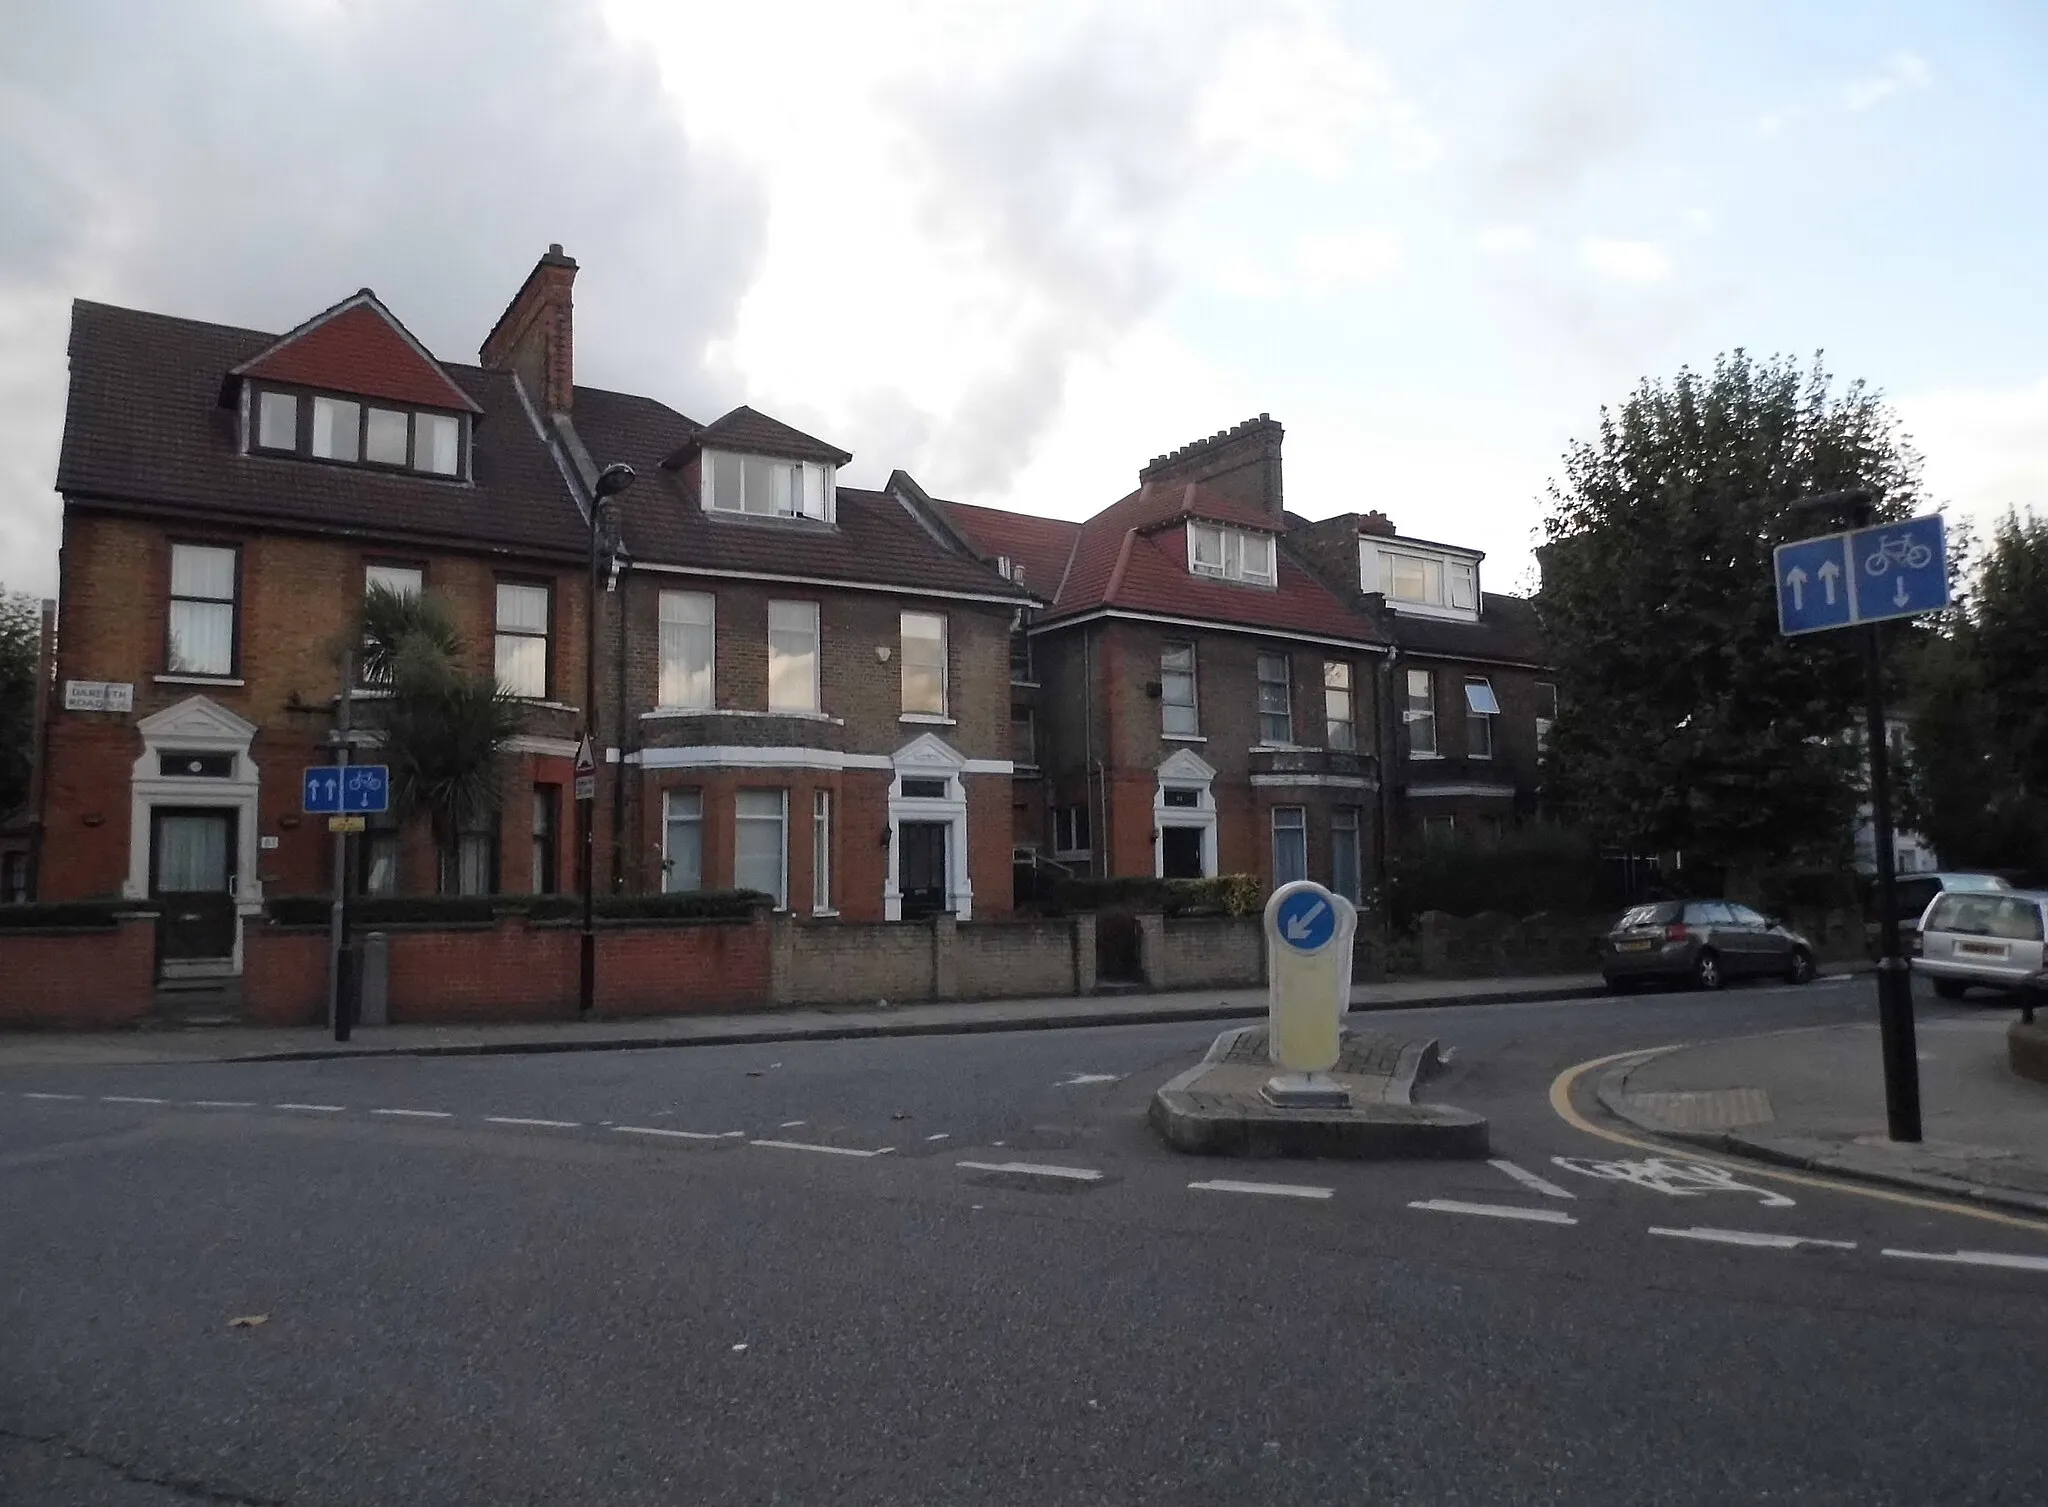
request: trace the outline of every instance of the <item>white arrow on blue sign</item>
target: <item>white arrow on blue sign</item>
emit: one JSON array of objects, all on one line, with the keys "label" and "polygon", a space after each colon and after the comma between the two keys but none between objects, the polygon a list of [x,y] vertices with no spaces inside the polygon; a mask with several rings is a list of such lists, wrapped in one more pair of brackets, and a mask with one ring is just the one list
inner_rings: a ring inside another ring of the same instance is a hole
[{"label": "white arrow on blue sign", "polygon": [[1275,925],[1280,937],[1287,945],[1304,952],[1317,952],[1329,942],[1336,928],[1337,918],[1335,909],[1329,898],[1312,890],[1302,890],[1289,895],[1284,899],[1275,916]]},{"label": "white arrow on blue sign", "polygon": [[1944,519],[1937,514],[1784,544],[1773,551],[1781,632],[1789,636],[1941,610],[1949,605]]},{"label": "white arrow on blue sign", "polygon": [[382,813],[389,809],[389,780],[388,765],[354,765],[344,769],[339,766],[316,766],[305,769],[303,779],[302,808],[307,814]]}]

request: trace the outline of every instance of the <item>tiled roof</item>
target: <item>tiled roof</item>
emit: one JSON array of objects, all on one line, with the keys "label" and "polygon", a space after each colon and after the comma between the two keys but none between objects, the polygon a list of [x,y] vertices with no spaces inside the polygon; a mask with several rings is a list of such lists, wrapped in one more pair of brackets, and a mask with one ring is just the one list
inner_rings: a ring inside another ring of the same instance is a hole
[{"label": "tiled roof", "polygon": [[1485,592],[1481,617],[1474,623],[1394,613],[1390,619],[1395,642],[1410,652],[1443,657],[1481,659],[1538,665],[1548,664],[1548,652],[1534,604],[1524,597]]},{"label": "tiled roof", "polygon": [[1073,530],[1070,556],[1057,583],[1025,583],[1058,595],[1041,622],[1109,608],[1212,621],[1223,624],[1373,642],[1382,636],[1292,558],[1282,537],[1277,549],[1277,588],[1262,588],[1193,575],[1188,568],[1184,520],[1191,517],[1280,534],[1282,521],[1254,506],[1224,498],[1193,485],[1152,483],[1077,525],[978,508],[955,510],[962,527],[992,551],[1024,558],[1022,550],[996,550],[993,541],[1007,534],[1014,543],[1036,543],[1043,554],[1060,536],[1046,525]]},{"label": "tiled roof", "polygon": [[572,426],[597,465],[625,460],[640,477],[620,511],[623,541],[638,561],[767,575],[804,577],[934,591],[1025,598],[1026,592],[1001,578],[992,566],[945,548],[889,494],[841,486],[836,491],[837,526],[811,520],[744,517],[704,512],[696,496],[685,496],[679,472],[663,465],[699,428],[686,417],[654,400],[579,386],[575,395]]},{"label": "tiled roof", "polygon": [[1050,602],[1058,591],[1082,527],[1078,522],[1030,515],[976,505],[945,502],[940,504],[957,527],[988,557],[1007,557],[1024,570],[1023,586]]},{"label": "tiled roof", "polygon": [[276,342],[272,334],[80,301],[74,304],[70,351],[70,392],[56,486],[64,495],[188,510],[192,513],[419,537],[481,548],[509,548],[582,554],[588,534],[552,458],[527,418],[510,376],[444,363],[448,375],[481,410],[474,431],[473,480],[467,484],[343,465],[239,454],[235,414],[220,401],[227,374]]},{"label": "tiled roof", "polygon": [[791,459],[846,464],[853,458],[847,453],[743,404],[697,431],[685,445]]},{"label": "tiled roof", "polygon": [[237,367],[234,374],[423,406],[475,410],[474,400],[450,379],[442,367],[367,287],[276,340],[265,351]]}]

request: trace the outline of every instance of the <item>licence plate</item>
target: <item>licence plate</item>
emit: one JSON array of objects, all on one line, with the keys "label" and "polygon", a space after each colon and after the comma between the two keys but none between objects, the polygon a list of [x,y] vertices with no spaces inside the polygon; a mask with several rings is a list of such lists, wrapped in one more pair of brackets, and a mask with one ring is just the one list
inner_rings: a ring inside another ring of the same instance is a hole
[{"label": "licence plate", "polygon": [[2005,944],[1964,941],[1957,941],[1954,949],[1957,954],[2000,959],[2007,957],[2009,947]]},{"label": "licence plate", "polygon": [[1653,944],[1648,940],[1626,940],[1615,943],[1616,952],[1638,952],[1650,950]]}]

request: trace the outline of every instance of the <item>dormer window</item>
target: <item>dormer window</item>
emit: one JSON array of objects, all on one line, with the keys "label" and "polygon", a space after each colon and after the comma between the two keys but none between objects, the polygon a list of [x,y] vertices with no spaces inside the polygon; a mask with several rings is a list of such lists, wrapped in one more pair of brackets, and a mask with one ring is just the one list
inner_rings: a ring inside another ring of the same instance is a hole
[{"label": "dormer window", "polygon": [[456,478],[463,474],[464,420],[459,416],[323,394],[304,394],[265,388],[255,392],[253,450],[342,463]]},{"label": "dormer window", "polygon": [[1269,535],[1217,525],[1189,522],[1187,529],[1190,573],[1259,585],[1272,585],[1275,579],[1274,539]]},{"label": "dormer window", "polygon": [[808,518],[829,522],[834,518],[834,467],[824,464],[711,451],[705,453],[703,501],[704,509],[763,517]]},{"label": "dormer window", "polygon": [[1445,553],[1373,543],[1361,546],[1361,590],[1381,592],[1391,605],[1465,616],[1477,616],[1479,604],[1478,566],[1476,559]]}]

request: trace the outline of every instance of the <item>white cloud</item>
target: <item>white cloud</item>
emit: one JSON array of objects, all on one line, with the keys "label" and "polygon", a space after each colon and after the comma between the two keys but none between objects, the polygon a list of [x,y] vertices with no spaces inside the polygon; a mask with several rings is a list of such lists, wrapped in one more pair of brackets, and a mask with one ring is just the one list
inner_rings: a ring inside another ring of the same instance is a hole
[{"label": "white cloud", "polygon": [[1441,148],[1416,107],[1396,90],[1384,65],[1317,20],[1289,26],[1264,26],[1234,39],[1218,59],[1215,73],[1203,93],[1198,117],[1203,144],[1284,160],[1327,178],[1340,176],[1362,151],[1377,150],[1398,167],[1421,170],[1437,162]]},{"label": "white cloud", "polygon": [[1925,481],[1932,498],[1952,505],[1984,526],[2013,507],[2048,515],[2048,376],[2034,382],[2007,388],[1952,389],[1899,398],[1894,406],[1925,460]]},{"label": "white cloud", "polygon": [[1397,268],[1401,260],[1401,243],[1391,232],[1378,228],[1361,228],[1348,231],[1307,236],[1297,245],[1294,258],[1297,270],[1310,285],[1319,290],[1343,285],[1379,281]]},{"label": "white cloud", "polygon": [[1839,96],[1842,106],[1852,112],[1866,110],[1894,96],[1926,87],[1930,80],[1930,69],[1925,61],[1911,51],[1894,52],[1874,73],[1852,81],[1842,87]]},{"label": "white cloud", "polygon": [[1587,237],[1579,243],[1580,260],[1592,271],[1610,280],[1635,285],[1648,285],[1664,281],[1672,275],[1673,265],[1668,254],[1656,244],[1648,241]]},{"label": "white cloud", "polygon": [[1538,239],[1533,229],[1526,225],[1516,224],[1498,224],[1482,228],[1474,237],[1475,249],[1487,256],[1515,256],[1528,253],[1535,248]]}]

